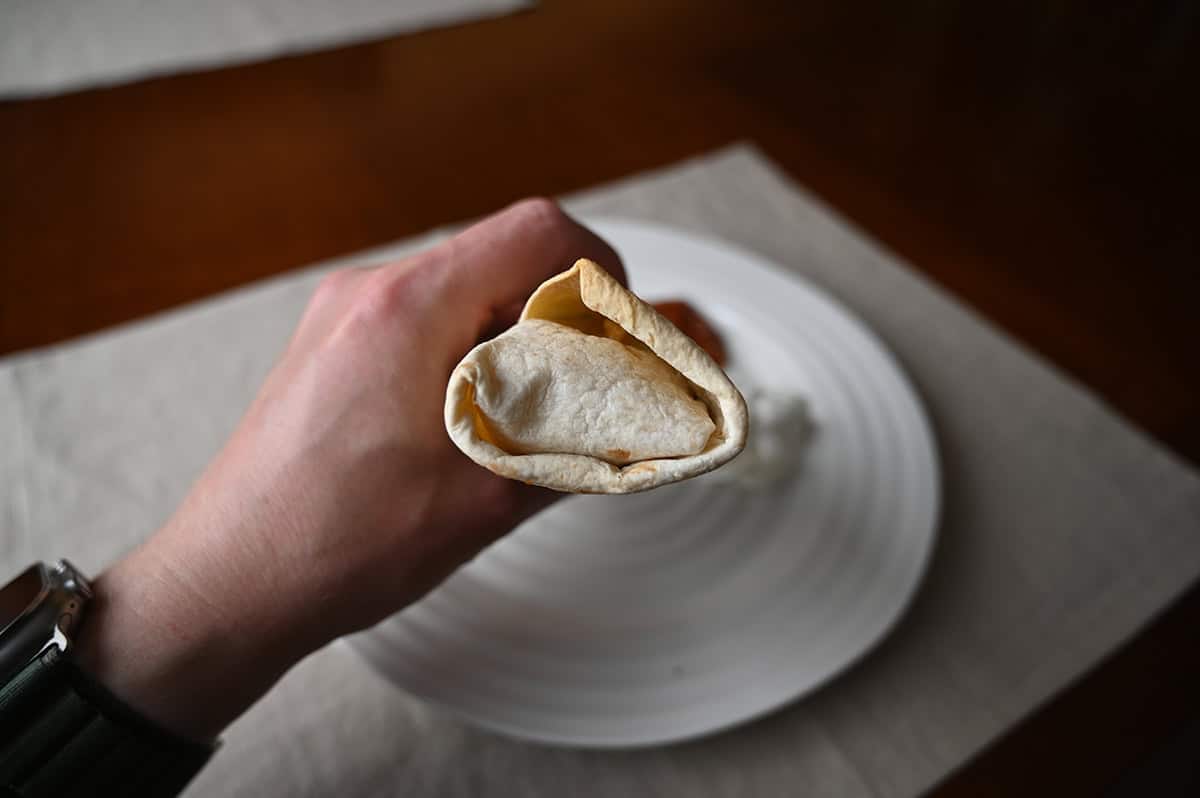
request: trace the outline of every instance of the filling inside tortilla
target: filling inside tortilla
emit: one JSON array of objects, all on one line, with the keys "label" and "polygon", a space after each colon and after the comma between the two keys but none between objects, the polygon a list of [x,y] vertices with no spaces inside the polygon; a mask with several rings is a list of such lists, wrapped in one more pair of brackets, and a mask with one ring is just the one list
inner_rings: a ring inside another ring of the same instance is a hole
[{"label": "filling inside tortilla", "polygon": [[645,460],[691,456],[704,451],[716,429],[707,404],[698,397],[699,391],[681,374],[620,328],[587,330],[543,319],[527,318],[494,340],[480,352],[473,386],[476,434],[511,454],[558,453],[588,455],[620,466]]}]

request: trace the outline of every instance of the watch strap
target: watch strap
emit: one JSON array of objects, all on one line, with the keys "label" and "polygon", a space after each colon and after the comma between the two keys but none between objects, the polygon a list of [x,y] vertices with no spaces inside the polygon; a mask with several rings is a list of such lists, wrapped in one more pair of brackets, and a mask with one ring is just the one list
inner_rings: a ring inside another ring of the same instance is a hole
[{"label": "watch strap", "polygon": [[0,688],[0,795],[30,798],[45,796],[169,796],[178,794],[210,757],[215,746],[188,740],[166,730],[139,715],[81,669],[53,645]]}]

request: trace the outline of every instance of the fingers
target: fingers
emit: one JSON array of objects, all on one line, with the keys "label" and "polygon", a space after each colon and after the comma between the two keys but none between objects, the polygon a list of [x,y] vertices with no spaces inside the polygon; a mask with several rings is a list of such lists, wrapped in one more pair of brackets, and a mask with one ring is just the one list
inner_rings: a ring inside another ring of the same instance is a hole
[{"label": "fingers", "polygon": [[588,258],[597,262],[624,283],[624,271],[617,253],[607,243],[564,213],[554,202],[544,199],[530,199],[519,202],[471,227],[428,253],[443,272],[451,299],[469,303],[478,309],[488,311],[490,320],[507,314],[515,322],[514,307],[518,309],[541,282],[568,268],[579,258]]},{"label": "fingers", "polygon": [[518,301],[493,309],[490,320],[477,336],[479,341],[488,340],[502,333],[517,322],[524,305],[524,301]]},{"label": "fingers", "polygon": [[461,321],[449,347],[456,352],[479,338],[492,337],[515,323],[528,296],[545,280],[569,267],[581,256],[599,263],[624,284],[625,274],[618,255],[607,243],[564,213],[554,202],[546,199],[528,199],[517,203],[489,217],[430,250],[397,262],[372,269],[344,269],[325,277],[312,299],[291,345],[302,345],[320,337],[357,302],[383,309],[379,315],[402,321],[404,306],[417,302],[431,308],[453,308],[453,317]]},{"label": "fingers", "polygon": [[568,494],[535,485],[523,484],[516,486],[518,494],[517,524],[548,508],[561,499],[565,498]]}]

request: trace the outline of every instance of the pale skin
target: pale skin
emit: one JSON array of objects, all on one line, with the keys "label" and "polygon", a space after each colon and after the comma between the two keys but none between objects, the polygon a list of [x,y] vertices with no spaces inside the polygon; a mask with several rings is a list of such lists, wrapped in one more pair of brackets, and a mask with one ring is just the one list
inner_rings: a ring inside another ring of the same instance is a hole
[{"label": "pale skin", "polygon": [[191,739],[212,740],[301,658],[339,636],[369,626],[418,599],[488,545],[555,498],[552,493],[493,475],[469,460],[452,445],[441,422],[445,385],[452,367],[474,344],[513,323],[523,301],[539,283],[585,256],[623,278],[619,259],[609,246],[544,199],[517,203],[425,253],[377,268],[340,270],[321,281],[286,349],[233,435],[165,526],[96,580],[97,601],[77,641],[77,661],[131,706],[166,728]]}]

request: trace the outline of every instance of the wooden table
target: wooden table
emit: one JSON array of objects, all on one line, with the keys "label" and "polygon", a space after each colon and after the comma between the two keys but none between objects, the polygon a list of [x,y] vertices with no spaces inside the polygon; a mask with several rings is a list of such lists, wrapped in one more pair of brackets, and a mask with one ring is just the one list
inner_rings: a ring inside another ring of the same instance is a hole
[{"label": "wooden table", "polygon": [[[1200,227],[1193,217],[1199,128],[1193,115],[1200,18],[1182,1],[1117,12],[1070,0],[1025,8],[965,2],[902,4],[873,0],[756,3],[545,0],[538,10],[511,17],[292,58],[39,100],[0,102],[0,353],[49,344],[212,294],[268,275],[486,212],[523,195],[562,193],[668,163],[743,138],[754,140],[795,178],[955,294],[1094,390],[1193,464],[1200,461]],[[1113,782],[1200,713],[1200,589],[1195,588],[1144,633],[937,788],[936,796],[1091,795]]]}]

